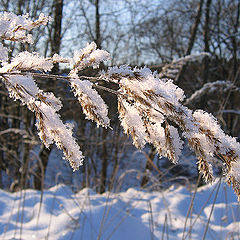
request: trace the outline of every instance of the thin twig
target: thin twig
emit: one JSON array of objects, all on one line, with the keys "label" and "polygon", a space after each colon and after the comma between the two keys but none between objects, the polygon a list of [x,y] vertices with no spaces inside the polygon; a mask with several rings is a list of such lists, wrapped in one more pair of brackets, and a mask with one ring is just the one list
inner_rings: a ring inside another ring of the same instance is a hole
[{"label": "thin twig", "polygon": [[213,211],[213,210],[215,206],[216,201],[220,187],[221,183],[221,178],[220,178],[216,192],[213,203],[211,209],[208,219],[208,220],[204,233],[202,240],[203,238],[203,240],[206,239],[206,235],[209,227],[209,225]]}]

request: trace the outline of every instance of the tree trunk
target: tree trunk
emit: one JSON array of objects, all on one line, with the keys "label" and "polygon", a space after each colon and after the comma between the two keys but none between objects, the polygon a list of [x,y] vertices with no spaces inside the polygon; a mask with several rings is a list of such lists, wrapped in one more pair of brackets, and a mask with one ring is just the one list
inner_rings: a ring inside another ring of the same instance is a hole
[{"label": "tree trunk", "polygon": [[[100,193],[104,193],[106,191],[106,187],[107,183],[106,184],[107,176],[108,159],[107,142],[108,129],[103,128],[102,131],[102,156],[101,154],[102,165],[100,181]],[[102,45],[101,35],[100,18],[100,14],[99,9],[100,7],[99,0],[96,0],[94,6],[95,4],[95,42],[97,46],[98,49],[101,49]],[[101,63],[99,68],[103,68],[103,63]]]},{"label": "tree trunk", "polygon": [[119,167],[119,159],[120,161],[118,154],[119,156],[119,147],[120,137],[120,133],[121,129],[119,124],[116,123],[114,124],[117,124],[117,129],[115,130],[114,137],[114,157],[113,155],[114,164],[110,180],[109,187],[109,191],[113,190],[114,184]]},{"label": "tree trunk", "polygon": [[[55,0],[54,10],[55,8],[54,15],[53,30],[53,34],[51,44],[51,55],[53,56],[55,53],[58,54],[60,53],[61,41],[62,22],[63,14],[63,0]],[[54,68],[52,70],[53,73],[58,73],[59,71],[59,64],[55,64]]]},{"label": "tree trunk", "polygon": [[232,46],[233,50],[233,77],[232,81],[235,81],[237,72],[238,72],[238,66],[239,68],[238,59],[239,47],[239,43],[237,37],[238,33],[239,35],[240,18],[240,3],[238,0],[237,8],[236,19],[234,25],[234,34],[231,35]]},{"label": "tree trunk", "polygon": [[[190,55],[193,48],[196,37],[197,32],[198,28],[201,18],[202,12],[202,8],[204,1],[205,0],[200,0],[198,4],[197,15],[196,15],[194,23],[191,29],[191,34],[189,39],[188,46],[185,53],[185,56]],[[183,74],[185,70],[185,66],[183,66],[181,70],[179,72],[178,76],[176,78],[176,82],[177,84],[180,78]]]},{"label": "tree trunk", "polygon": [[[51,41],[51,55],[54,55],[55,53],[59,54],[60,53],[61,41],[62,18],[63,17],[62,13],[63,7],[63,0],[56,0],[54,5],[54,16],[53,31],[53,35]],[[39,190],[43,188],[44,183],[42,182],[44,178],[48,162],[49,156],[51,152],[52,148],[52,145],[48,150],[43,144],[39,153],[39,156],[41,163],[39,161],[37,164],[37,168],[36,175],[34,180],[35,188]],[[53,91],[53,93],[56,89],[56,84],[55,80],[51,79],[49,79],[47,83],[47,87],[49,91]],[[59,66],[57,63],[52,70],[53,75],[54,74],[59,73]]]},{"label": "tree trunk", "polygon": [[155,152],[156,153],[154,148],[155,147],[151,146],[151,149],[148,155],[146,153],[147,158],[146,165],[144,170],[144,174],[141,182],[141,187],[145,187],[147,184],[149,180],[149,176],[148,178],[147,173],[149,171],[152,171],[153,167],[151,163],[149,162],[152,161],[152,163],[155,156]]},{"label": "tree trunk", "polygon": [[[238,56],[239,52],[239,43],[237,37],[238,32],[239,34],[240,16],[240,4],[239,0],[237,6],[237,11],[235,20],[234,25],[234,35],[233,33],[231,37],[232,47],[232,70],[230,74],[229,80],[233,82],[234,84],[238,86],[240,85],[239,81],[240,69]],[[239,93],[235,92],[232,92],[230,98],[230,109],[234,109],[239,108]],[[236,130],[235,128],[236,124],[234,124],[234,123],[238,117],[231,114],[230,121],[230,128],[228,128],[232,131],[229,133],[233,135],[237,135],[240,134]]]},{"label": "tree trunk", "polygon": [[43,190],[44,186],[44,179],[46,171],[48,161],[49,157],[50,154],[53,147],[52,148],[52,144],[49,148],[46,148],[42,143],[41,149],[39,155],[39,161],[42,161],[37,163],[37,167],[36,174],[34,178],[34,188],[38,190]]},{"label": "tree trunk", "polygon": [[99,0],[96,0],[95,5],[95,33],[96,37],[95,42],[97,46],[97,48],[101,49],[101,39],[100,24],[100,20],[99,5]]},{"label": "tree trunk", "polygon": [[[21,178],[20,185],[21,189],[25,189],[29,187],[28,185],[29,167],[29,155],[31,147],[30,144],[25,142],[24,145],[22,162],[21,169]],[[31,121],[32,113],[27,110],[29,109],[24,109],[23,112],[23,119],[25,130],[28,132],[31,125]]]},{"label": "tree trunk", "polygon": [[100,187],[100,193],[104,193],[106,190],[106,184],[107,174],[108,160],[107,143],[106,141],[107,137],[107,129],[103,128],[102,131],[102,157],[101,155],[102,161],[102,168],[101,172]]},{"label": "tree trunk", "polygon": [[[210,17],[210,9],[212,0],[207,0],[206,7],[205,17],[204,32],[203,31],[204,37],[204,52],[210,52],[209,41],[209,33]],[[203,77],[203,84],[207,83],[208,81],[209,63],[209,58],[207,57],[205,57],[203,61],[204,68]]]},{"label": "tree trunk", "polygon": [[194,44],[198,28],[201,18],[202,12],[202,8],[204,0],[200,0],[198,5],[197,14],[195,18],[195,21],[191,29],[191,35],[189,40],[188,47],[185,53],[185,57],[186,55],[190,55]]}]

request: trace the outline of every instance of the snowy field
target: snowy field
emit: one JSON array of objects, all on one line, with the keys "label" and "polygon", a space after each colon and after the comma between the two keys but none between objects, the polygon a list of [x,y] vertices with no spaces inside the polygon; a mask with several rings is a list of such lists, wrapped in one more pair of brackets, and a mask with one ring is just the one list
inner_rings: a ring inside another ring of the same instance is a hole
[{"label": "snowy field", "polygon": [[[10,193],[0,190],[0,239],[90,239],[112,239],[116,240],[129,239],[133,240],[162,239],[240,239],[240,211],[237,199],[230,187],[218,180],[213,185],[209,185],[198,189],[195,196],[194,188],[190,191],[184,187],[173,187],[162,192],[148,192],[143,190],[130,188],[126,192],[98,194],[89,189],[84,189],[77,193],[73,193],[70,187],[63,185],[58,185],[42,193],[35,190],[28,190],[14,193]],[[42,196],[42,205],[40,202]]]}]

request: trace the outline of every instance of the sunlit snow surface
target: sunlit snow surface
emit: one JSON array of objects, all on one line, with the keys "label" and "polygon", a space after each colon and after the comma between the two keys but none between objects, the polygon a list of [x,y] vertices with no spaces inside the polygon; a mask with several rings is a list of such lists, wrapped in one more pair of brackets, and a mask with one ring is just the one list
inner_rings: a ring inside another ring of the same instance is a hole
[{"label": "sunlit snow surface", "polygon": [[[149,192],[142,190],[130,188],[126,192],[98,194],[89,189],[84,189],[77,193],[73,193],[70,187],[63,185],[59,185],[44,191],[41,207],[40,204],[41,192],[33,190],[28,190],[14,193],[10,193],[0,190],[0,239],[88,239],[112,239],[116,240],[129,239],[133,240],[160,239],[202,239],[206,229],[207,234],[205,239],[238,239],[240,236],[240,214],[239,205],[236,197],[230,188],[225,183],[221,183],[216,199],[215,198],[218,188],[218,180],[215,184],[206,186],[199,188],[194,200],[192,211],[188,211],[194,191],[192,193],[184,187],[173,187],[162,192]],[[212,210],[214,206],[209,225],[207,223]]]}]

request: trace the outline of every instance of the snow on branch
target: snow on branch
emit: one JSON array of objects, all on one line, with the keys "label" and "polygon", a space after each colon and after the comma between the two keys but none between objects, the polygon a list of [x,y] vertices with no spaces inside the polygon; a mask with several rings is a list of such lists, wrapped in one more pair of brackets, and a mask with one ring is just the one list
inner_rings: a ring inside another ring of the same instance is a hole
[{"label": "snow on branch", "polygon": [[178,161],[183,144],[179,132],[180,130],[182,137],[188,140],[188,144],[195,152],[198,158],[198,168],[207,182],[213,181],[213,177],[212,164],[216,156],[222,160],[224,172],[229,183],[232,183],[234,189],[238,196],[240,195],[240,144],[233,138],[225,134],[216,120],[212,115],[200,110],[194,112],[181,104],[185,96],[182,90],[173,84],[172,80],[160,79],[158,74],[152,72],[148,69],[144,68],[140,69],[130,69],[125,66],[117,68],[109,68],[108,72],[103,72],[101,78],[107,81],[117,82],[119,85],[119,96],[118,94],[120,120],[125,132],[131,136],[136,147],[142,148],[147,142],[154,145],[160,156],[166,156],[175,163]]},{"label": "snow on branch", "polygon": [[201,88],[193,93],[189,98],[185,100],[185,105],[194,104],[200,101],[204,96],[212,94],[216,92],[219,93],[221,89],[221,91],[226,93],[227,92],[230,90],[233,91],[240,91],[240,89],[233,84],[232,82],[228,81],[219,81],[205,83]]},{"label": "snow on branch", "polygon": [[167,64],[164,66],[159,74],[159,77],[162,79],[168,79],[177,80],[183,66],[187,64],[189,62],[201,61],[204,57],[210,57],[210,54],[206,52],[201,52],[203,53],[189,55],[172,61],[171,63]]},{"label": "snow on branch", "polygon": [[30,53],[25,51],[18,54],[16,57],[12,58],[10,63],[4,62],[2,63],[3,67],[0,69],[2,73],[17,71],[19,70],[22,71],[38,70],[48,72],[46,71],[50,71],[53,67],[53,63],[52,59],[47,59],[43,57],[39,56],[39,54],[37,53]]},{"label": "snow on branch", "polygon": [[5,12],[0,14],[0,34],[2,39],[7,40],[14,41],[18,41],[32,43],[32,35],[28,33],[31,30],[42,25],[46,25],[51,19],[50,17],[46,16],[42,13],[41,13],[39,17],[36,21],[32,21],[28,19],[28,15],[18,16],[13,13],[9,13]]},{"label": "snow on branch", "polygon": [[[39,17],[36,21],[32,21],[28,19],[28,15],[18,16],[13,13],[3,12],[4,13],[0,13],[0,36],[2,40],[16,41],[23,42],[33,43],[32,36],[32,35],[28,33],[31,30],[42,25],[46,25],[51,19],[50,17],[46,16],[42,13],[41,13]],[[8,50],[1,42],[0,47],[0,61],[7,61],[8,59]]]},{"label": "snow on branch", "polygon": [[36,125],[39,131],[39,136],[42,141],[46,147],[55,142],[58,148],[63,150],[65,157],[70,163],[70,164],[75,171],[82,165],[83,159],[82,153],[79,148],[72,136],[72,130],[67,125],[62,123],[57,112],[62,106],[61,101],[55,97],[52,93],[45,93],[38,88],[30,74],[28,76],[14,75],[2,75],[2,78],[9,92],[9,96],[17,100],[18,98],[22,103],[23,105],[27,105],[28,109],[35,113],[36,118],[37,122]]},{"label": "snow on branch", "polygon": [[[117,95],[119,118],[125,133],[131,136],[136,147],[141,149],[148,143],[155,147],[159,155],[167,157],[174,163],[178,162],[183,146],[183,139],[187,140],[189,145],[195,152],[198,158],[198,168],[205,180],[211,182],[214,178],[212,169],[216,156],[221,159],[227,180],[233,187],[238,197],[240,197],[240,144],[233,138],[225,134],[215,118],[210,114],[200,110],[194,112],[182,104],[185,97],[183,90],[172,82],[180,71],[180,67],[188,61],[195,60],[205,56],[205,53],[194,56],[190,56],[177,60],[163,69],[161,73],[153,72],[147,68],[132,68],[126,65],[118,67],[111,67],[106,71],[101,72],[99,77],[95,77],[94,80],[108,81],[114,83],[118,86],[118,91],[101,86],[91,82],[91,78],[80,76],[80,71],[88,67],[98,67],[101,62],[109,59],[110,55],[106,51],[97,49],[96,43],[90,43],[83,49],[76,52],[72,58],[64,58],[56,54],[52,57],[45,58],[36,53],[22,52],[8,62],[6,58],[6,49],[0,44],[0,58],[3,62],[0,71],[0,77],[5,84],[9,92],[9,96],[19,101],[35,114],[40,138],[46,147],[53,143],[63,150],[65,157],[75,171],[82,165],[84,157],[72,135],[72,130],[70,126],[62,122],[58,113],[62,106],[61,101],[51,93],[46,93],[39,89],[33,77],[37,75],[31,70],[38,70],[43,78],[65,78],[69,83],[75,95],[80,103],[87,118],[96,122],[98,126],[109,127],[108,108],[95,88],[100,88]],[[0,15],[0,38],[15,41],[30,41],[26,31],[45,23],[50,19],[42,14],[36,22],[29,21],[27,16],[18,16],[11,14],[5,13]],[[72,64],[72,69],[66,77],[59,76],[44,73],[51,70],[55,63],[61,63]],[[177,66],[172,73],[170,66]]]},{"label": "snow on branch", "polygon": [[[64,156],[69,162],[73,170],[77,170],[83,163],[84,158],[75,140],[72,135],[72,128],[68,125],[62,122],[58,113],[62,106],[61,101],[51,93],[46,93],[39,89],[33,78],[31,71],[36,70],[42,72],[47,72],[51,70],[55,63],[65,63],[72,64],[74,68],[69,77],[69,81],[79,99],[88,118],[96,121],[98,125],[102,125],[108,127],[110,121],[107,116],[107,108],[102,99],[92,87],[92,83],[88,81],[82,81],[77,77],[77,72],[89,66],[97,67],[101,62],[109,58],[109,54],[105,51],[96,49],[96,44],[92,43],[78,53],[75,53],[74,57],[70,59],[63,58],[56,54],[51,58],[46,58],[42,57],[37,53],[22,52],[8,62],[7,55],[8,49],[0,45],[0,58],[2,61],[2,66],[0,69],[0,74],[1,78],[9,92],[9,96],[16,100],[20,100],[22,104],[27,106],[36,116],[36,125],[38,129],[40,138],[47,148],[51,143],[55,143],[59,149],[63,150]],[[0,15],[0,35],[3,40],[31,42],[31,35],[27,34],[28,31],[41,25],[45,25],[50,18],[41,14],[38,20],[35,22],[28,20],[28,16],[17,16],[11,13],[5,13]]]},{"label": "snow on branch", "polygon": [[73,90],[74,94],[78,99],[78,100],[82,107],[83,111],[83,112],[86,116],[87,119],[91,120],[96,122],[98,126],[109,127],[110,125],[110,120],[108,117],[108,107],[100,96],[95,89],[92,88],[94,84],[87,80],[82,80],[81,81],[76,72],[72,71],[69,75],[69,81]]},{"label": "snow on branch", "polygon": [[109,60],[110,56],[111,55],[107,52],[103,50],[97,49],[97,47],[96,43],[93,42],[89,44],[86,47],[79,51],[75,51],[73,59],[73,69],[77,72],[86,68],[86,67],[93,66],[94,68],[98,68],[100,63],[100,62],[104,61]]}]

